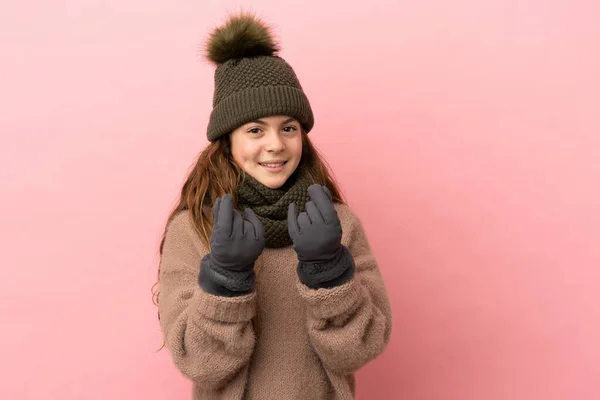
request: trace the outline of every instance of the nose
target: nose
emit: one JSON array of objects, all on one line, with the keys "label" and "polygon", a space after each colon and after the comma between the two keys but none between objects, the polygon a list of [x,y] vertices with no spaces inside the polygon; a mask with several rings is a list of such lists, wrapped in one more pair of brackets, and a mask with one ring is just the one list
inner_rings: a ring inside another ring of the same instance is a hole
[{"label": "nose", "polygon": [[267,142],[265,146],[265,149],[269,152],[279,152],[284,150],[285,149],[285,145],[280,136],[277,132],[271,132],[271,133],[267,135]]}]

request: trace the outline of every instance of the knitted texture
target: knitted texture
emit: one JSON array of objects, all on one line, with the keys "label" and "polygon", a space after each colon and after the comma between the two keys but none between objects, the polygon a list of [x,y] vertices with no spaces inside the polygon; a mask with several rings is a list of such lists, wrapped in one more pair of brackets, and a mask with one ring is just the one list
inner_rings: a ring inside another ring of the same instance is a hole
[{"label": "knitted texture", "polygon": [[233,270],[221,267],[212,263],[209,254],[202,259],[201,264],[200,272],[198,280],[200,285],[206,292],[218,295],[225,296],[243,295],[251,292],[254,285],[255,274],[252,266],[239,270]]},{"label": "knitted texture", "polygon": [[213,107],[216,106],[226,98],[231,96],[246,89],[257,88],[264,86],[286,86],[300,88],[300,84],[291,67],[282,59],[276,56],[263,56],[259,57],[235,59],[225,63],[218,67],[215,72],[215,82],[219,82],[215,87],[213,102]]},{"label": "knitted texture", "polygon": [[350,280],[353,275],[355,266],[353,258],[350,252],[345,246],[342,246],[334,259],[321,263],[316,263],[299,261],[297,269],[299,279],[303,284],[313,289],[324,288],[329,288],[343,284]]},{"label": "knitted texture", "polygon": [[[335,288],[314,290],[300,283],[296,272],[297,258],[292,246],[265,249],[257,264],[255,289],[248,295],[233,297],[217,296],[205,293],[197,283],[201,260],[207,253],[192,225],[190,211],[184,211],[174,218],[168,227],[161,259],[159,313],[166,346],[176,367],[193,382],[194,399],[261,400],[302,399],[349,400],[354,398],[356,371],[383,352],[390,339],[392,316],[384,282],[359,221],[347,206],[337,204],[336,209],[343,227],[342,244],[348,248],[356,264],[356,272],[351,280]],[[260,324],[253,323],[258,316]]]},{"label": "knitted texture", "polygon": [[303,91],[295,73],[289,64],[277,56],[261,56],[257,57],[230,60],[218,66],[215,72],[215,89],[213,99],[213,109],[210,116],[207,132],[208,141],[215,141],[247,122],[271,115],[284,115],[294,117],[300,122],[307,133],[311,130],[314,124],[314,118],[309,101]]},{"label": "knitted texture", "polygon": [[287,219],[289,203],[295,202],[300,213],[305,210],[305,205],[310,199],[307,189],[313,182],[302,168],[298,168],[282,187],[275,189],[268,188],[249,175],[245,175],[244,181],[237,188],[238,202],[238,208],[242,210],[247,207],[251,208],[255,213],[263,225],[265,233],[265,247],[276,248],[290,246],[292,242],[288,232]]}]

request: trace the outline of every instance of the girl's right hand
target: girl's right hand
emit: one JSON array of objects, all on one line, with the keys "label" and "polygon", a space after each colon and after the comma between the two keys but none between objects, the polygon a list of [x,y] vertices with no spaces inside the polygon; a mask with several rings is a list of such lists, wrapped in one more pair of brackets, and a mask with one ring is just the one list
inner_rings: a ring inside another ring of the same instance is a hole
[{"label": "girl's right hand", "polygon": [[256,260],[263,251],[265,243],[264,227],[254,212],[250,208],[245,209],[244,218],[239,212],[233,208],[233,199],[231,194],[227,194],[215,201],[214,207],[214,221],[210,241],[211,247],[210,258],[215,264],[223,268],[234,270],[241,270],[253,267]]}]

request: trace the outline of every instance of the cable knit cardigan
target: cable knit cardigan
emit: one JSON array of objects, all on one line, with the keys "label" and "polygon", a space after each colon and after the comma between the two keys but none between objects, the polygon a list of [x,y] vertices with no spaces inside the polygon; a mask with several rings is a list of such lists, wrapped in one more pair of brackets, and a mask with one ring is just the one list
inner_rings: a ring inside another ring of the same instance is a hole
[{"label": "cable knit cardigan", "polygon": [[297,257],[291,246],[277,249],[265,248],[256,265],[256,284],[252,293],[236,297],[223,297],[205,293],[198,284],[200,262],[208,251],[194,231],[188,210],[178,214],[168,225],[161,261],[159,312],[165,343],[177,368],[193,382],[193,400],[208,400],[215,399],[304,400],[353,399],[355,394],[355,372],[384,351],[391,334],[391,309],[383,280],[359,220],[347,205],[335,204],[343,229],[342,243],[350,250],[355,262],[355,276],[348,282],[333,288],[311,289],[301,283],[296,275]]}]

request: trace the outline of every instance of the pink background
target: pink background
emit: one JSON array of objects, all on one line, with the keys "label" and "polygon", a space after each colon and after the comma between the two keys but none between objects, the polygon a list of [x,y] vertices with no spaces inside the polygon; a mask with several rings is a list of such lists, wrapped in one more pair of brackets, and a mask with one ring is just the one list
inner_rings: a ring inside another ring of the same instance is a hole
[{"label": "pink background", "polygon": [[[314,107],[317,124],[311,136],[327,156],[357,213],[362,217],[387,282],[394,313],[394,336],[386,353],[358,373],[358,399],[465,400],[600,399],[600,57],[600,4],[596,0],[548,1],[410,1],[280,2],[263,0],[248,2],[258,14],[276,25],[285,58],[294,66]],[[203,145],[212,96],[213,68],[200,60],[198,49],[209,29],[242,4],[233,1],[113,0],[3,2],[0,12],[1,249],[2,253],[0,398],[25,400],[188,399],[190,386],[171,363],[167,351],[156,352],[162,339],[150,293],[156,275],[157,249],[163,224],[189,166]]]}]

